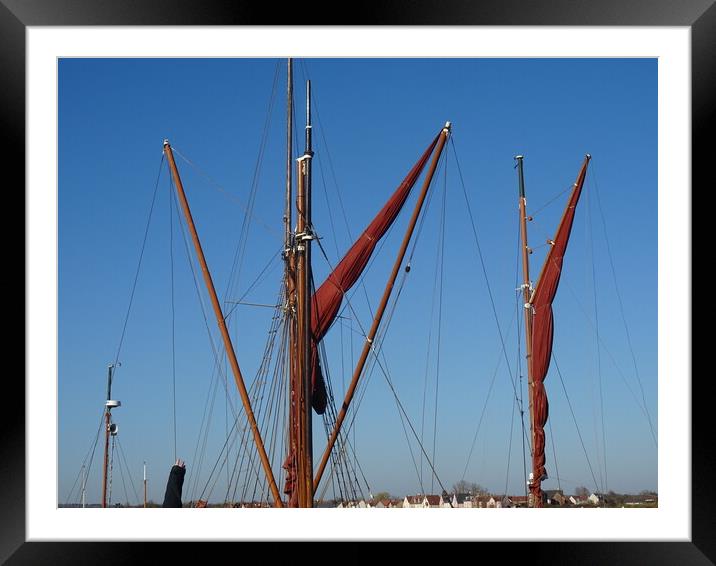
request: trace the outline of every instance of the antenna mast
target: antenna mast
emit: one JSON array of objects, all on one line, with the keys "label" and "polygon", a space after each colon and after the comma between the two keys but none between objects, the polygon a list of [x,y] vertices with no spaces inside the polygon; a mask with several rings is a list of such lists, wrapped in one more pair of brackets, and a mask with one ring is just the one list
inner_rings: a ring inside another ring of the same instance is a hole
[{"label": "antenna mast", "polygon": [[[113,375],[113,371],[115,367],[114,363],[108,365],[108,374],[107,397],[105,405],[105,442],[103,466],[102,499],[102,507],[107,508],[107,481],[109,457],[109,443],[110,435],[117,435],[117,427],[111,423],[111,410],[112,408],[121,406],[121,401],[111,400],[111,391]],[[118,363],[116,365],[122,365]]]}]

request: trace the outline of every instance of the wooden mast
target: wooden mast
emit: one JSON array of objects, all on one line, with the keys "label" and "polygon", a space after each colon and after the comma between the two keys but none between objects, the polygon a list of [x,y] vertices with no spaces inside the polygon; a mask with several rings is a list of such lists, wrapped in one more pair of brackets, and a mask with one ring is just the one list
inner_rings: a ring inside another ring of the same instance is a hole
[{"label": "wooden mast", "polygon": [[292,145],[293,123],[293,86],[292,59],[288,57],[287,64],[287,142],[286,165],[286,188],[284,220],[285,233],[284,244],[284,259],[287,259],[289,250],[291,245],[291,225],[292,211],[291,207],[292,189],[293,149]]},{"label": "wooden mast", "polygon": [[296,333],[297,339],[295,343],[296,368],[298,378],[295,382],[294,398],[296,414],[297,484],[298,507],[313,507],[313,497],[312,412],[311,399],[312,395],[310,346],[311,326],[311,241],[313,237],[311,217],[311,162],[312,158],[311,91],[310,81],[307,81],[306,104],[305,154],[297,160],[297,221],[295,238],[296,286]]},{"label": "wooden mast", "polygon": [[441,153],[450,133],[451,125],[448,121],[440,134],[430,167],[423,182],[423,186],[411,218],[383,295],[367,337],[361,354],[332,432],[313,481],[313,489],[316,490],[320,482],[332,450],[336,441],[369,354],[376,334],[385,310],[415,227],[430,184],[436,169]]},{"label": "wooden mast", "polygon": [[[293,158],[293,71],[292,59],[288,57],[287,64],[287,139],[286,168],[286,185],[284,223],[285,229],[283,254],[285,265],[286,297],[285,312],[289,335],[289,414],[288,437],[288,453],[294,457],[298,454],[297,423],[297,409],[294,397],[299,377],[297,367],[296,342],[296,280],[295,275],[296,259],[291,228],[292,216],[292,174],[294,165]],[[291,495],[286,505],[295,506]],[[289,473],[294,469],[293,462],[289,462]],[[294,478],[293,489],[296,490]]]},{"label": "wooden mast", "polygon": [[[518,155],[514,157],[517,162],[519,185],[519,209],[523,274],[523,283],[521,287],[523,295],[523,305],[525,324],[525,334],[528,387],[528,396],[530,423],[530,451],[534,450],[534,406],[533,402],[534,392],[534,385],[532,367],[532,311],[530,300],[533,287],[529,276],[529,256],[532,252],[528,245],[527,234],[527,221],[532,219],[527,217],[526,210],[526,200],[524,184],[523,163],[523,155]],[[530,491],[529,504],[533,507],[541,507],[541,502],[534,498]],[[528,480],[528,484],[532,483],[535,470],[533,469]]]},{"label": "wooden mast", "polygon": [[251,405],[250,400],[236,356],[212,279],[203,251],[173,155],[169,140],[164,140],[164,151],[176,186],[177,194],[179,198],[201,267],[203,275],[222,337],[227,356],[229,360],[249,423],[269,485],[276,507],[284,507],[280,496],[263,442]]},{"label": "wooden mast", "polygon": [[111,409],[113,405],[110,403],[111,397],[111,389],[114,364],[109,364],[108,369],[108,374],[107,397],[105,405],[105,442],[103,463],[102,486],[102,507],[107,508],[107,481],[109,457],[109,445],[111,421]]}]

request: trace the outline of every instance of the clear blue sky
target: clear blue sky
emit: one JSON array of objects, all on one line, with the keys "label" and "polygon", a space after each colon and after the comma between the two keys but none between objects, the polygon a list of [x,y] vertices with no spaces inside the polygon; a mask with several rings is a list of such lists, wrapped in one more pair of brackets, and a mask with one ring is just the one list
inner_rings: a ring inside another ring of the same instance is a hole
[{"label": "clear blue sky", "polygon": [[[567,196],[561,192],[573,183],[585,153],[594,156],[576,218],[555,307],[555,353],[569,397],[568,404],[553,362],[546,384],[550,402],[546,490],[558,487],[553,445],[562,488],[571,493],[577,485],[628,492],[657,488],[657,449],[640,403],[645,403],[657,432],[657,59],[311,59],[296,63],[297,122],[304,124],[304,75],[312,79],[317,113],[314,117],[314,223],[333,264],[351,243],[338,199],[340,195],[353,236],[359,235],[447,119],[454,124],[446,169],[440,170],[410,273],[384,343],[390,375],[403,405],[432,455],[435,422],[436,470],[446,488],[463,478],[497,493],[525,491],[518,420],[512,417],[512,389],[488,290],[489,283],[513,376],[517,373],[516,299],[518,265],[517,180],[512,156],[523,153],[529,212],[538,212],[529,227],[533,279],[538,275],[546,248],[542,244],[554,233]],[[256,179],[255,209],[234,301],[247,289],[281,245],[285,147],[285,62],[271,59],[63,59],[59,61],[59,361],[59,499],[64,504],[94,439],[105,399],[107,364],[116,358],[165,138],[201,170],[177,159],[218,292],[225,291],[252,183]],[[150,499],[161,501],[168,471],[174,459],[171,346],[170,219],[168,178],[165,163],[113,390],[123,406],[113,412],[123,453],[115,456],[113,502],[127,500],[117,463],[123,457],[141,498],[142,461],[148,462]],[[213,356],[175,216],[173,237],[175,312],[177,451],[193,474],[209,473],[191,468],[213,367]],[[352,439],[371,491],[402,495],[421,491],[394,399],[381,372],[375,371],[368,381]],[[257,372],[272,310],[242,306],[231,316],[238,358],[247,380]],[[377,304],[409,215],[401,214],[364,281],[373,308]],[[326,339],[334,390],[339,397],[351,373],[350,330],[335,325]],[[437,318],[431,320],[443,191],[447,189],[440,370],[436,375]],[[281,262],[274,262],[265,279],[244,300],[272,304],[280,286]],[[226,403],[219,393],[206,460],[213,463],[224,440]],[[99,501],[102,442],[98,444],[88,484],[88,501]],[[466,206],[457,165],[464,178],[488,278],[486,283]],[[278,64],[278,83],[258,177],[255,172]],[[314,252],[314,275],[320,282],[329,270],[319,251]],[[361,289],[353,300],[364,327],[370,322]],[[619,305],[620,295],[644,396],[639,386]],[[326,443],[319,420],[315,419],[316,458]],[[423,460],[424,490],[437,492]],[[568,405],[572,407],[592,468],[591,472]],[[131,503],[138,503],[127,477],[123,479]],[[362,341],[354,335],[352,357],[357,358]],[[601,346],[594,333],[595,305]]]}]

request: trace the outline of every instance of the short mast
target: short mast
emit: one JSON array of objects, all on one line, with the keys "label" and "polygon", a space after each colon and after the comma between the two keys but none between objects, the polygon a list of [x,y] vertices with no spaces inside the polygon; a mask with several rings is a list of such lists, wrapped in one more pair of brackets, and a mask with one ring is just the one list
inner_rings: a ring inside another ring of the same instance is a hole
[{"label": "short mast", "polygon": [[116,435],[116,427],[111,424],[111,408],[121,406],[120,402],[111,399],[111,391],[113,375],[113,371],[115,367],[114,363],[108,365],[107,399],[105,403],[105,443],[103,464],[102,491],[102,507],[107,508],[107,487],[109,459],[109,443],[110,435]]},{"label": "short mast", "polygon": [[144,495],[144,508],[148,507],[147,506],[147,481],[146,464],[146,460],[143,464],[143,473]]},{"label": "short mast", "polygon": [[[519,209],[521,244],[521,251],[523,270],[523,282],[521,286],[523,297],[527,370],[528,380],[528,394],[530,425],[530,448],[532,452],[534,445],[534,408],[533,404],[534,386],[531,360],[532,356],[532,311],[530,303],[530,297],[533,289],[529,273],[529,256],[532,251],[528,246],[527,233],[527,221],[532,219],[527,217],[526,210],[526,200],[524,183],[523,162],[524,156],[518,154],[515,158],[517,163],[519,186]],[[541,507],[541,501],[531,500],[530,504],[534,507]],[[528,484],[533,483],[534,469],[528,480]]]}]

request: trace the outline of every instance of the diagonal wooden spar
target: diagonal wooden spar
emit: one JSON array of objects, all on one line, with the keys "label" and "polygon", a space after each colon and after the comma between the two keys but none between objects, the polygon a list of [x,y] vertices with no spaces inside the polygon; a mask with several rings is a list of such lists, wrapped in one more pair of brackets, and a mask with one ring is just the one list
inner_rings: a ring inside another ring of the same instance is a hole
[{"label": "diagonal wooden spar", "polygon": [[167,158],[186,220],[202,270],[203,277],[208,290],[227,354],[258,451],[276,507],[283,507],[283,505],[268,457],[257,425],[248,394],[225,321],[224,317],[193,220],[189,206],[177,168],[169,141],[164,140],[164,152]]}]

